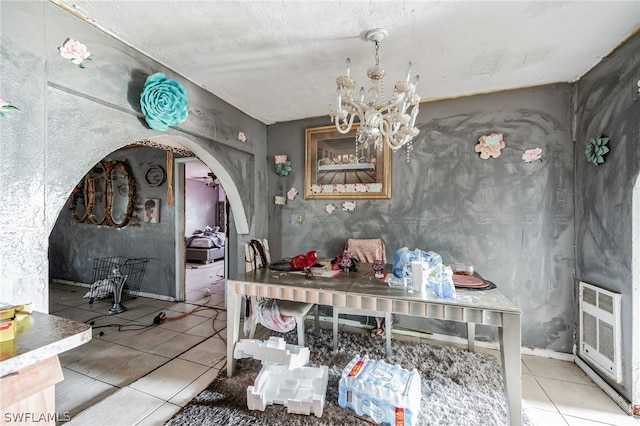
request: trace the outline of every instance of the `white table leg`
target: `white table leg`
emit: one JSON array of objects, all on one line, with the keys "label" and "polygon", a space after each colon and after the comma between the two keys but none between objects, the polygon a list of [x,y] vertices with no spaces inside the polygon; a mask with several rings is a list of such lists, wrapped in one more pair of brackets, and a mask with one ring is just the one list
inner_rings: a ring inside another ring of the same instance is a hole
[{"label": "white table leg", "polygon": [[228,323],[227,330],[227,377],[232,377],[235,367],[235,360],[233,355],[235,344],[239,338],[240,316],[240,311],[242,296],[236,293],[234,283],[227,281],[225,290],[227,303],[227,319]]},{"label": "white table leg", "polygon": [[520,354],[521,340],[521,326],[519,314],[509,314],[503,313],[503,325],[499,330],[499,336],[501,352],[502,369],[509,420],[511,426],[520,426],[522,415],[522,399],[521,358]]},{"label": "white table leg", "polygon": [[339,313],[337,308],[333,306],[333,350],[336,351],[338,346],[338,331]]},{"label": "white table leg", "polygon": [[468,351],[471,352],[475,352],[474,343],[475,345],[475,323],[471,322],[467,322],[468,342]]},{"label": "white table leg", "polygon": [[392,326],[391,319],[391,315],[389,312],[385,312],[385,328],[386,346],[387,356],[390,361],[391,355],[392,357],[391,338]]}]

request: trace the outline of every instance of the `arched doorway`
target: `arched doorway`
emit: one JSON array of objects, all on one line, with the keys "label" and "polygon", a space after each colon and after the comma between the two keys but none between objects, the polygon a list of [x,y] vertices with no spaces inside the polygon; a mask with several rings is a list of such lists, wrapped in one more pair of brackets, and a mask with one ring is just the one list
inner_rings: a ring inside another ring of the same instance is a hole
[{"label": "arched doorway", "polygon": [[[207,165],[219,178],[224,185],[230,207],[233,212],[233,219],[237,234],[248,233],[248,223],[238,189],[233,179],[222,163],[215,159],[213,155],[200,147],[197,143],[186,138],[162,135],[154,138],[134,142],[133,145],[138,145],[149,148],[160,148],[164,151],[170,152],[174,149],[189,153],[185,155],[195,155],[195,150],[201,154],[197,158]],[[175,259],[175,282],[170,286],[176,290],[169,295],[174,296],[176,300],[184,300],[184,271],[185,267],[184,232],[184,206],[171,207],[175,213],[175,222],[183,226],[176,226],[174,238],[175,242],[171,241],[171,259]],[[166,178],[172,182],[172,187],[166,188],[175,192],[173,198],[175,203],[182,201],[181,192],[184,188],[181,184],[180,167],[171,167],[168,162],[165,168],[175,172]],[[111,154],[119,150],[133,144],[128,144],[116,148]],[[132,165],[138,168],[137,174],[144,165],[141,163]],[[145,201],[138,199],[137,204],[138,208]],[[78,253],[68,252],[67,254],[70,258]],[[77,281],[83,283],[92,283],[87,279]],[[139,185],[144,185],[139,174],[138,176]],[[103,233],[110,232],[109,228],[104,226]],[[156,231],[147,225],[146,229],[150,232]],[[229,261],[230,257],[225,255],[225,263]],[[96,163],[107,157],[97,158]],[[86,264],[86,259],[84,269],[91,269]],[[137,238],[141,237],[139,228]],[[171,164],[176,164],[177,157]],[[194,157],[182,157],[186,158],[196,158]],[[163,203],[168,202],[167,198]]]}]

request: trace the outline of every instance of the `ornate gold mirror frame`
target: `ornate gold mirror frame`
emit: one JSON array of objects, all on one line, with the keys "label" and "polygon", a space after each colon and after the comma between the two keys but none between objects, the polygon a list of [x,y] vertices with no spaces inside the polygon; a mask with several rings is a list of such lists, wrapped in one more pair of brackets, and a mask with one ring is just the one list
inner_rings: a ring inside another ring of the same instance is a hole
[{"label": "ornate gold mirror frame", "polygon": [[129,164],[125,161],[110,161],[108,162],[99,162],[82,180],[74,189],[69,199],[69,207],[73,218],[76,222],[110,226],[120,228],[125,226],[137,218],[135,212],[136,198],[136,181]]},{"label": "ornate gold mirror frame", "polygon": [[134,216],[134,210],[136,203],[136,184],[132,170],[126,161],[113,161],[106,164],[109,172],[109,179],[107,185],[107,195],[106,212],[107,224],[113,227],[120,228],[126,226]]}]

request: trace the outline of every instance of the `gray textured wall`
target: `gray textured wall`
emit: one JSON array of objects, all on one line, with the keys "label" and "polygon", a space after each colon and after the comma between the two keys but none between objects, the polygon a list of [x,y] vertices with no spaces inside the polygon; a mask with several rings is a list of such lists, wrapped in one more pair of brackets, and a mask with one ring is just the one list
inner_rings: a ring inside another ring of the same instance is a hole
[{"label": "gray textured wall", "polygon": [[[331,215],[324,210],[327,200],[304,200],[301,195],[284,206],[273,205],[273,195],[293,187],[303,194],[304,170],[304,128],[330,124],[327,117],[272,125],[268,127],[269,153],[269,238],[274,256],[291,256],[315,248],[322,257],[336,256],[348,237],[382,237],[387,245],[387,260],[393,262],[395,249],[405,246],[436,251],[442,255],[446,263],[461,259],[472,262],[478,272],[496,283],[502,292],[522,310],[522,345],[565,352],[572,351],[574,326],[573,271],[574,266],[573,175],[573,148],[571,134],[571,87],[567,83],[422,104],[417,123],[421,133],[415,140],[411,164],[406,164],[403,149],[393,155],[391,200],[357,200],[357,211],[350,213],[338,209]],[[507,145],[498,159],[481,160],[473,148],[480,136],[494,132],[503,133]],[[463,329],[454,323],[438,323],[405,316],[399,319],[399,325],[464,335]],[[287,177],[276,176],[272,158],[276,154],[288,154],[294,171]],[[528,164],[520,159],[525,149],[542,147],[544,161]],[[304,225],[295,225],[297,214],[305,214]],[[492,329],[482,329],[478,334],[492,337]]]},{"label": "gray textured wall", "polygon": [[[632,300],[633,286],[640,289],[639,264],[633,264],[633,255],[638,256],[639,242],[632,239],[634,226],[632,212],[633,202],[639,203],[640,199],[633,200],[634,188],[637,184],[640,160],[640,99],[637,83],[640,78],[640,34],[637,34],[577,82],[577,112],[575,140],[576,175],[576,287],[579,280],[591,283],[622,294],[622,325],[623,385],[611,384],[630,401],[632,384],[635,379],[636,397],[640,399],[640,365],[635,366],[635,375],[632,375],[632,331],[634,326],[632,316]],[[608,136],[610,152],[605,156],[605,163],[597,166],[587,162],[584,150],[590,137]],[[640,404],[637,398],[634,403]]]},{"label": "gray textured wall", "polygon": [[[265,185],[266,126],[93,27],[46,1],[1,1],[0,6],[1,31],[0,54],[0,91],[2,98],[21,108],[3,119],[0,129],[0,279],[0,300],[19,303],[32,301],[36,310],[48,311],[48,238],[72,188],[94,164],[114,151],[134,141],[165,135],[193,151],[220,176],[226,179],[225,186],[236,188],[252,234],[261,237],[266,236],[267,225]],[[147,76],[159,71],[182,82],[189,96],[191,113],[187,121],[165,133],[152,131],[144,123],[139,112],[139,94]],[[68,37],[87,44],[93,58],[83,70],[59,56],[58,49]],[[233,230],[234,239],[230,240],[230,273],[243,269],[241,246],[247,237]],[[247,143],[237,142],[238,130],[247,134]]]}]

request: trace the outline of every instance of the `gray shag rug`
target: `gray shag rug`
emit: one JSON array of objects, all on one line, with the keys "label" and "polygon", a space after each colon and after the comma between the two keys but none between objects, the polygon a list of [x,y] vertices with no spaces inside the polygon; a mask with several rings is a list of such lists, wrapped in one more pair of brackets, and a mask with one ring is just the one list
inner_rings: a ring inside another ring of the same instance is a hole
[{"label": "gray shag rug", "polygon": [[[285,406],[276,404],[268,406],[264,412],[248,410],[246,399],[246,388],[252,385],[261,368],[260,362],[252,359],[237,360],[236,372],[232,378],[226,378],[226,369],[203,391],[171,418],[166,424],[170,426],[187,425],[231,425],[235,426],[254,425],[369,425],[373,423],[338,405],[338,383],[343,369],[355,355],[368,356],[373,359],[382,359],[410,370],[416,368],[421,376],[421,406],[417,425],[468,426],[508,425],[503,383],[499,361],[489,354],[473,353],[452,347],[392,340],[393,356],[391,360],[385,360],[384,340],[365,334],[342,332],[339,337],[339,347],[337,351],[332,351],[332,331],[322,329],[317,337],[308,329],[305,337],[307,345],[311,350],[309,366],[329,366],[329,376],[325,407],[321,418],[295,414],[288,414]],[[294,332],[284,335],[276,333],[271,334],[283,337],[289,343],[296,343],[297,339]],[[523,414],[523,425],[532,425],[527,415]]]}]

